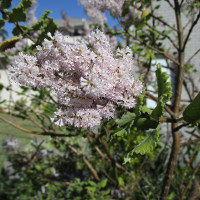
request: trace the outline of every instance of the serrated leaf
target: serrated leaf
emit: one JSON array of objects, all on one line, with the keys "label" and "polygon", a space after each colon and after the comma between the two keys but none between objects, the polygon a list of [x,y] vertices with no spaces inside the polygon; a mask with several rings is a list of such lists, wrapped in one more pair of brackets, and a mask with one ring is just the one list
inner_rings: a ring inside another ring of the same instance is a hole
[{"label": "serrated leaf", "polygon": [[123,115],[119,121],[116,123],[121,127],[123,126],[126,125],[134,120],[136,116],[135,113],[127,112],[127,113]]},{"label": "serrated leaf", "polygon": [[[12,31],[12,34],[16,36],[18,36],[22,34],[22,33],[18,27],[14,27]],[[24,26],[20,25],[21,28],[26,32],[28,32],[29,28],[26,26]]]},{"label": "serrated leaf", "polygon": [[130,152],[129,153],[128,155],[132,155],[134,153],[140,154],[144,155],[143,154],[151,152],[155,147],[159,139],[159,134],[158,130],[154,130],[148,133],[150,134],[139,144]]},{"label": "serrated leaf", "polygon": [[0,29],[4,27],[5,21],[2,19],[0,19]]},{"label": "serrated leaf", "polygon": [[46,37],[47,37],[47,33],[50,32],[53,36],[54,34],[54,33],[57,28],[57,26],[53,20],[53,18],[48,18],[44,20],[43,28],[42,26],[40,29],[40,34],[39,32],[38,38],[36,42],[37,44],[41,44]]},{"label": "serrated leaf", "polygon": [[143,114],[146,113],[150,115],[151,115],[152,111],[153,110],[148,109],[146,106],[141,106],[141,109],[140,109]]},{"label": "serrated leaf", "polygon": [[[135,109],[136,116],[140,116],[142,113],[143,106],[144,102],[144,98],[146,91],[146,86],[145,88],[144,83],[143,85],[143,89],[142,94],[137,97],[137,105]],[[141,76],[140,74],[140,79],[142,83],[143,83],[143,80],[144,74],[142,74]]]},{"label": "serrated leaf", "polygon": [[157,127],[158,123],[159,122],[148,119],[144,118],[139,118],[135,124],[135,125],[138,129],[143,130],[153,129]]},{"label": "serrated leaf", "polygon": [[183,113],[183,119],[188,122],[193,123],[198,122],[196,121],[200,120],[200,93],[198,93],[198,94],[192,102],[188,105]]},{"label": "serrated leaf", "polygon": [[0,7],[0,9],[8,9],[11,5],[12,0],[1,0]]},{"label": "serrated leaf", "polygon": [[21,0],[21,1],[17,6],[12,9],[12,11],[7,11],[6,13],[9,17],[9,22],[20,22],[18,21],[25,22],[26,20],[26,15],[30,8],[31,8],[33,1],[31,0]]},{"label": "serrated leaf", "polygon": [[102,180],[99,184],[101,188],[104,188],[106,185],[108,180],[107,179],[103,179],[105,180]]},{"label": "serrated leaf", "polygon": [[124,137],[127,133],[126,129],[125,128],[121,130],[116,133],[115,133],[111,136],[111,140],[116,137]]},{"label": "serrated leaf", "polygon": [[51,13],[53,12],[47,10],[45,11],[44,12],[38,21],[31,27],[33,31],[34,30],[39,30],[39,29],[44,23],[44,21],[50,13]]},{"label": "serrated leaf", "polygon": [[169,101],[172,95],[172,92],[171,83],[167,81],[169,77],[166,72],[162,72],[161,69],[160,64],[158,64],[157,67],[156,73],[158,89],[158,99],[156,108],[153,111],[151,115],[151,117],[157,120],[159,120],[162,116],[164,112],[164,108],[165,104]]}]

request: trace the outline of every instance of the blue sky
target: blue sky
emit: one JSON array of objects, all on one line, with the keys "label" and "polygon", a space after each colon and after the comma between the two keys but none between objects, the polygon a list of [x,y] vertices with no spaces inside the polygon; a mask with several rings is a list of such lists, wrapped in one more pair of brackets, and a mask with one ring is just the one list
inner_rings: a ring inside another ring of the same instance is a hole
[{"label": "blue sky", "polygon": [[[68,17],[74,17],[83,18],[87,18],[87,16],[84,12],[84,10],[80,3],[79,4],[78,0],[37,0],[38,4],[37,6],[36,15],[36,16],[38,20],[45,10],[49,10],[53,12],[49,16],[55,19],[60,19],[61,17],[61,11],[64,10],[67,14]],[[6,24],[5,28],[8,32],[10,37],[12,36],[11,31],[12,33],[12,27],[13,29],[14,25],[7,23]],[[13,7],[17,6],[20,1],[21,0],[13,0],[12,3],[12,7]],[[113,21],[111,17],[109,17],[108,20],[109,24],[112,24],[113,26]]]}]

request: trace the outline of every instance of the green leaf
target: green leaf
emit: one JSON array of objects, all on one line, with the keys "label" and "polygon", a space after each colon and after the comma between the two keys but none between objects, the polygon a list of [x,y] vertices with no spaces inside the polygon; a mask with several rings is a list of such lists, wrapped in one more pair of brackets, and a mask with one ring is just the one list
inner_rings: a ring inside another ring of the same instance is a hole
[{"label": "green leaf", "polygon": [[160,7],[160,5],[158,5],[153,9],[159,9]]},{"label": "green leaf", "polygon": [[123,115],[119,121],[116,123],[121,127],[123,126],[126,125],[134,120],[136,116],[135,113],[133,113],[127,112],[127,113]]},{"label": "green leaf", "polygon": [[129,151],[129,155],[132,155],[133,153],[142,154],[142,155],[146,153],[148,153],[154,149],[159,139],[159,134],[158,130],[154,130],[148,133],[150,134],[138,145],[130,152]]},{"label": "green leaf", "polygon": [[40,28],[40,32],[38,36],[38,38],[36,42],[37,44],[41,44],[46,37],[47,37],[47,33],[49,32],[53,35],[55,31],[57,28],[57,26],[53,20],[53,18],[48,18],[44,20],[44,22],[43,27]]},{"label": "green leaf", "polygon": [[95,189],[97,188],[88,186],[85,188],[91,192],[95,192],[97,190]]},{"label": "green leaf", "polygon": [[8,9],[11,5],[12,0],[1,0],[0,7],[0,9]]},{"label": "green leaf", "polygon": [[106,185],[108,180],[107,179],[103,179],[105,180],[102,180],[99,184],[101,188],[104,188]]},{"label": "green leaf", "polygon": [[0,104],[2,104],[7,101],[5,99],[1,101],[0,100]]},{"label": "green leaf", "polygon": [[131,158],[128,154],[127,157],[124,158],[124,160],[123,165],[127,163],[131,163]]},{"label": "green leaf", "polygon": [[183,119],[188,122],[193,123],[198,122],[196,121],[200,120],[200,91],[198,94],[192,102],[188,105],[183,114]]},{"label": "green leaf", "polygon": [[100,193],[104,196],[109,194],[110,192],[109,188],[108,190],[103,191]]},{"label": "green leaf", "polygon": [[2,19],[0,19],[0,29],[4,27],[5,21]]},{"label": "green leaf", "polygon": [[119,185],[124,186],[125,185],[124,181],[122,177],[119,177],[118,180]]},{"label": "green leaf", "polygon": [[139,118],[136,123],[135,125],[138,129],[143,130],[154,129],[158,126],[158,122],[156,121],[151,120],[146,118]]},{"label": "green leaf", "polygon": [[89,179],[88,183],[92,186],[96,186],[96,183],[94,181],[90,181]]},{"label": "green leaf", "polygon": [[[12,31],[12,34],[16,36],[18,36],[22,34],[22,33],[18,27],[14,27]],[[28,32],[29,28],[25,26],[20,25],[21,28],[26,32]]]},{"label": "green leaf", "polygon": [[45,10],[43,14],[38,21],[32,26],[32,30],[39,30],[41,26],[43,26],[45,18],[46,20],[47,18],[47,16],[51,13],[53,12],[47,10],[46,11]]},{"label": "green leaf", "polygon": [[126,135],[127,133],[126,128],[125,128],[121,130],[116,133],[115,133],[111,136],[111,140],[115,137],[122,137]]},{"label": "green leaf", "polygon": [[161,69],[160,64],[158,64],[157,67],[156,73],[158,89],[158,100],[156,108],[153,111],[151,115],[151,117],[157,120],[159,120],[162,116],[164,112],[164,108],[165,104],[169,101],[172,95],[172,92],[171,83],[167,81],[169,77],[166,72],[162,72]]},{"label": "green leaf", "polygon": [[152,110],[149,109],[145,106],[141,106],[141,110],[140,108],[141,112],[141,113],[145,114],[146,113],[150,115],[151,115],[152,111]]},{"label": "green leaf", "polygon": [[140,79],[143,84],[143,90],[142,94],[137,97],[137,105],[135,109],[135,112],[136,116],[140,116],[142,114],[142,110],[145,108],[143,106],[144,102],[144,98],[146,91],[146,86],[145,88],[143,80],[144,74],[142,74],[141,76],[140,74]]},{"label": "green leaf", "polygon": [[35,167],[38,171],[42,169],[41,165],[39,164],[35,164]]},{"label": "green leaf", "polygon": [[33,0],[21,0],[21,1],[17,6],[12,9],[12,11],[7,11],[6,13],[9,17],[9,22],[18,22],[20,21],[25,22],[26,20],[26,15],[29,10],[30,9],[33,2],[31,1]]},{"label": "green leaf", "polygon": [[0,85],[0,92],[4,87],[4,86],[1,82]]}]

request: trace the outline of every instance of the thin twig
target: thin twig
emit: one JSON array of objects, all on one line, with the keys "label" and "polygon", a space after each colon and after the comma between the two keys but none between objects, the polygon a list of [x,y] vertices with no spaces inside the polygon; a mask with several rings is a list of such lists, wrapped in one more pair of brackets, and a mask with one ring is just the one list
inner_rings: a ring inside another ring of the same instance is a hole
[{"label": "thin twig", "polygon": [[188,126],[190,123],[188,123],[184,122],[184,123],[178,126],[174,129],[172,130],[175,132],[179,131],[182,127]]},{"label": "thin twig", "polygon": [[187,185],[184,190],[181,196],[182,197],[184,197],[187,192],[192,181],[195,176],[199,170],[200,168],[200,161],[195,168],[193,173],[189,180]]},{"label": "thin twig", "polygon": [[177,45],[175,43],[169,36],[154,28],[148,24],[147,25],[147,26],[161,35],[167,38],[175,48],[176,49],[178,49]]},{"label": "thin twig", "polygon": [[191,103],[192,99],[193,100],[192,96],[191,96],[189,88],[188,89],[187,84],[185,80],[183,80],[183,84],[187,93]]},{"label": "thin twig", "polygon": [[189,30],[184,42],[183,49],[185,49],[186,45],[191,34],[193,29],[197,23],[200,18],[200,10],[195,20],[192,24]]},{"label": "thin twig", "polygon": [[152,17],[163,24],[167,26],[171,29],[175,31],[176,33],[177,31],[177,30],[166,22],[160,18],[150,13],[151,18]]},{"label": "thin twig", "polygon": [[200,52],[200,49],[198,49],[186,62],[186,64],[189,64],[192,59]]},{"label": "thin twig", "polygon": [[15,124],[1,116],[0,115],[0,120],[1,120],[20,130],[27,133],[31,134],[40,135],[46,136],[57,137],[72,137],[80,135],[81,134],[64,134],[60,133],[48,132],[40,132],[34,131],[27,129],[24,128],[16,124]]},{"label": "thin twig", "polygon": [[100,181],[100,179],[96,171],[90,162],[76,149],[65,141],[60,139],[61,138],[58,138],[56,139],[60,141],[64,144],[73,152],[78,156],[82,158],[83,161],[87,166],[93,175],[95,179],[95,180]]},{"label": "thin twig", "polygon": [[179,188],[181,189],[184,182],[185,177],[188,170],[192,162],[194,157],[197,152],[197,148],[195,148],[189,160],[190,161],[188,161],[183,174],[182,177]]},{"label": "thin twig", "polygon": [[174,7],[169,0],[165,0],[170,6],[173,10],[174,8]]},{"label": "thin twig", "polygon": [[194,143],[200,142],[200,138],[198,138],[196,139],[190,140],[190,141],[179,144],[182,146],[186,146]]}]

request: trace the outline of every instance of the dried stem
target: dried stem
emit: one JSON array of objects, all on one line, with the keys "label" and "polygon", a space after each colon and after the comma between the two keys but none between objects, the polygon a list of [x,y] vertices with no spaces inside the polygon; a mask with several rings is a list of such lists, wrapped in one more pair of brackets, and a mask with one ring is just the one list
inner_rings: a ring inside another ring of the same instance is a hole
[{"label": "dried stem", "polygon": [[34,131],[27,129],[24,128],[8,120],[1,116],[0,115],[0,120],[1,120],[20,130],[27,133],[31,134],[40,135],[46,136],[57,137],[73,137],[79,135],[81,134],[64,134],[60,133],[48,132],[40,132]]},{"label": "dried stem", "polygon": [[194,139],[187,142],[181,143],[181,146],[186,146],[191,144],[200,142],[200,138],[196,138],[198,139]]},{"label": "dried stem", "polygon": [[64,144],[73,152],[78,156],[82,158],[83,161],[87,166],[93,175],[95,179],[95,180],[100,181],[100,179],[96,171],[90,162],[76,149],[65,141],[60,139],[61,138],[56,137],[58,138],[56,139],[60,141]]}]

